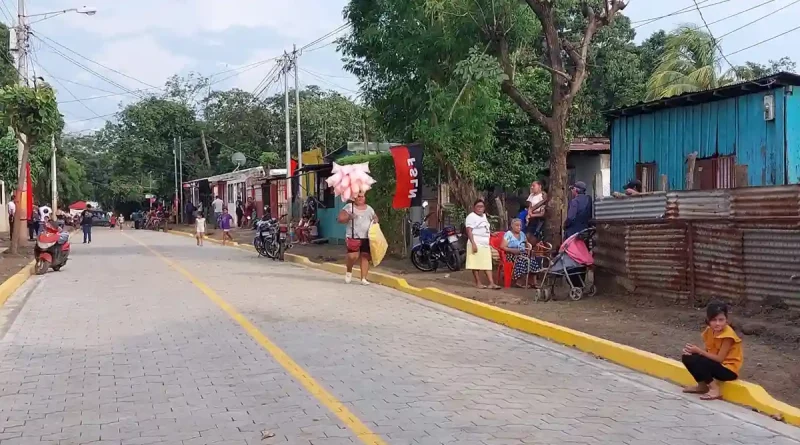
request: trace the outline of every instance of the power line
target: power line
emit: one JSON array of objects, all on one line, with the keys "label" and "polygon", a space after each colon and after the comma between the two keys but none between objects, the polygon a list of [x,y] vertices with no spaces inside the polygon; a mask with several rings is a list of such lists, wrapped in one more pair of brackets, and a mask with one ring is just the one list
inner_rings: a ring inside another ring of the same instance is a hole
[{"label": "power line", "polygon": [[319,38],[298,49],[301,52],[318,43],[336,34],[349,27],[349,24],[344,24],[330,32]]},{"label": "power line", "polygon": [[326,80],[322,77],[309,71],[305,69],[301,68],[300,70],[306,73],[311,75],[321,81],[329,85],[339,89],[351,92],[356,94],[360,94],[360,92],[358,91],[343,87],[339,85],[332,82]]},{"label": "power line", "polygon": [[[80,99],[68,88],[57,79],[54,79],[59,85],[65,89],[70,96],[81,104],[86,109],[97,117],[99,117],[99,114],[89,107]],[[36,63],[48,76],[51,76],[50,72],[44,67],[38,59],[38,58],[33,51],[31,56],[32,64],[34,59]]]},{"label": "power line", "polygon": [[63,58],[77,66],[94,75],[125,92],[143,99],[143,95],[137,93],[99,73],[59,51],[58,49],[38,37],[38,35],[31,33],[31,35],[38,38],[42,43],[50,48]]},{"label": "power line", "polygon": [[783,36],[795,31],[800,30],[800,26],[797,26],[786,31],[768,38],[760,41],[749,46],[740,49],[730,53],[727,55],[734,55],[768,42],[776,39]]},{"label": "power line", "polygon": [[2,0],[2,2],[0,2],[0,12],[2,12],[4,16],[8,19],[8,25],[12,25],[14,21],[13,17],[16,15],[11,12],[11,11],[6,3],[6,0]]},{"label": "power line", "polygon": [[[645,26],[660,20],[678,15],[684,14],[695,10],[694,6],[688,6],[664,15],[636,21],[630,23],[635,24],[639,24],[633,27],[634,30],[640,27]],[[716,2],[708,5],[702,6],[702,8],[707,8],[721,4],[723,4],[732,1],[730,0],[720,0]],[[706,3],[711,0],[701,0],[696,4],[702,4]]]},{"label": "power line", "polygon": [[[768,0],[756,5],[751,7],[729,15],[708,23],[709,26],[716,24],[721,22],[738,16],[745,13],[761,7],[768,4],[772,3],[776,0]],[[695,29],[701,28],[701,26],[697,26]]]},{"label": "power line", "polygon": [[71,49],[48,37],[42,34],[37,32],[37,36],[45,39],[74,54],[92,63],[122,76],[140,83],[148,87],[153,88],[158,88],[141,80],[98,62],[91,59]]},{"label": "power line", "polygon": [[714,45],[720,53],[723,59],[727,62],[731,69],[735,69],[733,64],[729,61],[726,55],[725,55],[716,38],[714,38],[713,34],[708,24],[705,19],[697,1],[698,0],[693,0],[698,13],[699,13],[700,17],[704,24],[706,29],[711,37]]},{"label": "power line", "polygon": [[[727,36],[732,34],[742,29],[760,21],[766,18],[790,7],[800,2],[800,0],[796,0],[776,10],[762,16],[758,18],[736,28],[718,37],[720,40]],[[770,2],[766,2],[762,4],[769,3]],[[754,7],[749,9],[754,9]]]},{"label": "power line", "polygon": [[65,124],[71,124],[88,121],[93,120],[114,116],[118,113],[114,112],[109,114],[97,116],[98,117],[84,119],[76,120],[65,122]]}]

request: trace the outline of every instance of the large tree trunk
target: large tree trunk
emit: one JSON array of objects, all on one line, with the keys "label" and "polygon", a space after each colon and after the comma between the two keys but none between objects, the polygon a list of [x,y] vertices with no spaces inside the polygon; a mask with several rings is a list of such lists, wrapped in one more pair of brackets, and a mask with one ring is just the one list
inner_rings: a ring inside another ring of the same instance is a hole
[{"label": "large tree trunk", "polygon": [[26,145],[23,151],[22,159],[18,173],[18,178],[17,187],[14,195],[16,199],[16,209],[13,224],[13,236],[10,242],[10,253],[15,254],[19,254],[19,246],[22,242],[27,231],[25,224],[26,219],[22,219],[24,214],[27,219],[27,205],[22,207],[22,197],[26,192],[27,187],[26,182],[27,176],[26,171],[26,167],[29,157],[29,146]]},{"label": "large tree trunk", "polygon": [[457,205],[467,211],[467,213],[471,212],[475,201],[480,197],[480,193],[476,189],[474,183],[470,180],[462,177],[455,172],[451,172],[449,183],[451,192]]},{"label": "large tree trunk", "polygon": [[550,181],[548,193],[549,200],[546,220],[548,237],[554,245],[559,245],[562,240],[562,232],[563,222],[566,216],[567,202],[566,189],[568,185],[567,158],[569,146],[565,134],[565,123],[556,123],[555,128],[551,131],[550,144],[550,157],[549,161],[550,173]]}]

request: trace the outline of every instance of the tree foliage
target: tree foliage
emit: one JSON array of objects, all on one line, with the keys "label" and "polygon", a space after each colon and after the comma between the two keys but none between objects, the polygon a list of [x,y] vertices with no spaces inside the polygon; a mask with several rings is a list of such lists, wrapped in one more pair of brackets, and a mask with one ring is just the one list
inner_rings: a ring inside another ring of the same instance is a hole
[{"label": "tree foliage", "polygon": [[796,65],[788,56],[775,61],[771,59],[767,65],[747,61],[744,65],[723,69],[723,62],[727,63],[720,51],[719,44],[712,35],[694,25],[682,25],[668,34],[664,40],[663,49],[656,68],[647,82],[646,100],[651,100],[721,87],[735,82],[753,80],[783,71],[795,71]]},{"label": "tree foliage", "polygon": [[[142,201],[145,193],[152,193],[169,201],[174,194],[174,149],[178,147],[183,159],[183,181],[230,171],[236,167],[231,160],[232,153],[241,152],[247,157],[245,168],[263,165],[278,167],[285,165],[285,131],[284,98],[282,94],[261,98],[242,90],[208,91],[208,79],[197,75],[190,75],[185,78],[174,76],[167,81],[164,94],[146,97],[123,108],[112,122],[92,135],[65,138],[66,152],[82,166],[91,185],[87,198],[92,198],[111,208],[126,202],[137,203]],[[366,109],[335,92],[323,90],[316,86],[310,86],[300,91],[303,150],[321,147],[330,150],[349,141],[362,140],[365,118],[368,126],[376,127],[375,118]],[[294,94],[290,91],[292,154],[296,157],[296,135],[294,111]],[[372,130],[374,137],[382,137],[381,131]],[[206,164],[206,148],[210,165]]]}]

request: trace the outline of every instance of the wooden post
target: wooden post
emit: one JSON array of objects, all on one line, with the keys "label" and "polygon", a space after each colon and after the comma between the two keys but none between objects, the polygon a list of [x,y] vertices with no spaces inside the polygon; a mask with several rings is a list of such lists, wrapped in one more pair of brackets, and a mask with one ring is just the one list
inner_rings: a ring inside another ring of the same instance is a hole
[{"label": "wooden post", "polygon": [[667,175],[663,174],[661,175],[660,176],[660,183],[659,190],[664,192],[668,191],[668,180]]},{"label": "wooden post", "polygon": [[736,165],[735,168],[735,179],[734,177],[735,182],[734,186],[738,188],[739,187],[749,187],[748,165]]},{"label": "wooden post", "polygon": [[697,152],[694,152],[687,156],[687,170],[685,183],[686,185],[686,190],[693,190],[695,187],[696,166]]}]

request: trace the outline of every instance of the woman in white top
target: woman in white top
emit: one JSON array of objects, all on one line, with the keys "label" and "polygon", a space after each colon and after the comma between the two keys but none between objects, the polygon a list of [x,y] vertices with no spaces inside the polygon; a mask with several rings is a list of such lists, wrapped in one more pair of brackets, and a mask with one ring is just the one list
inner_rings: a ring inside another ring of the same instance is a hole
[{"label": "woman in white top", "polygon": [[468,215],[465,222],[468,239],[467,248],[466,269],[472,270],[476,287],[484,289],[488,287],[481,283],[480,274],[485,274],[489,283],[488,288],[495,289],[500,289],[493,281],[492,274],[492,259],[490,243],[490,225],[485,213],[485,202],[481,199],[477,199],[473,206],[473,212]]},{"label": "woman in white top", "polygon": [[547,195],[543,190],[543,186],[542,182],[537,180],[532,183],[530,190],[531,192],[527,200],[528,204],[528,210],[526,235],[530,244],[535,245],[542,239],[542,229],[544,225],[547,200]]}]

